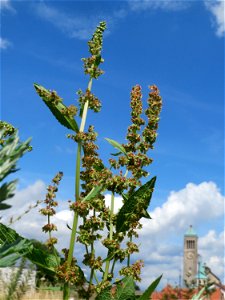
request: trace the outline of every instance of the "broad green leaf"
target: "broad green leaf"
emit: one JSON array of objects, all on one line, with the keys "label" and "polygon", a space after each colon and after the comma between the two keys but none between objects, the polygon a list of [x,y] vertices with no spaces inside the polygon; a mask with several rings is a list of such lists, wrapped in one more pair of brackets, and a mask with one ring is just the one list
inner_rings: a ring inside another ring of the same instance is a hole
[{"label": "broad green leaf", "polygon": [[51,253],[50,253],[46,250],[41,249],[39,248],[35,245],[33,245],[33,249],[31,253],[28,253],[28,254],[24,256],[31,261],[31,262],[40,267],[46,270],[51,272],[55,272],[55,268],[56,268],[59,266],[60,262],[60,257],[55,254]]},{"label": "broad green leaf", "polygon": [[142,186],[129,197],[121,208],[117,216],[116,227],[116,231],[119,232],[123,232],[129,229],[129,220],[134,217],[136,221],[139,221],[142,217],[149,218],[151,218],[150,217],[147,211],[152,195],[154,188],[156,177],[153,177],[153,178]]},{"label": "broad green leaf", "polygon": [[2,251],[7,248],[8,253],[15,253],[14,257],[15,259],[17,254],[17,259],[23,256],[30,260],[30,261],[46,270],[51,272],[55,272],[55,268],[59,265],[60,261],[60,257],[53,248],[54,253],[52,252],[50,253],[47,248],[43,248],[42,244],[35,241],[26,239],[22,237],[14,230],[0,223],[0,244],[2,244]]},{"label": "broad green leaf", "polygon": [[162,275],[160,276],[154,281],[150,284],[150,285],[142,295],[139,299],[140,300],[149,300],[152,294],[155,290],[159,283],[162,277]]},{"label": "broad green leaf", "polygon": [[6,267],[14,265],[17,260],[23,256],[24,256],[32,250],[32,245],[30,241],[25,239],[18,238],[14,243],[8,244],[2,244],[4,245],[0,247],[0,267]]},{"label": "broad green leaf", "polygon": [[61,124],[69,129],[74,130],[72,131],[78,132],[79,130],[79,128],[74,118],[69,116],[62,113],[62,110],[66,109],[66,107],[62,102],[58,101],[59,102],[54,102],[50,100],[51,95],[51,91],[50,91],[39,85],[35,83],[34,86],[37,92],[44,102],[48,107],[52,113],[59,122]]},{"label": "broad green leaf", "polygon": [[124,154],[127,155],[125,148],[119,143],[117,141],[107,138],[105,138],[110,144]]},{"label": "broad green leaf", "polygon": [[115,295],[117,300],[130,300],[135,299],[135,286],[133,278],[130,276],[124,278],[116,285],[117,289]]},{"label": "broad green leaf", "polygon": [[124,278],[123,279],[114,285],[103,290],[96,298],[96,300],[134,300],[135,298],[135,286],[133,278],[130,276]]},{"label": "broad green leaf", "polygon": [[98,185],[100,186],[93,187],[91,191],[89,193],[82,201],[88,201],[96,197],[102,189],[103,187],[102,185]]},{"label": "broad green leaf", "polygon": [[12,253],[4,257],[0,257],[0,266],[1,268],[13,266],[20,257],[21,259],[22,255],[19,253]]},{"label": "broad green leaf", "polygon": [[100,294],[98,294],[95,300],[113,300],[115,299],[112,295],[111,291],[112,287],[110,286],[106,288],[101,291]]},{"label": "broad green leaf", "polygon": [[0,245],[4,245],[13,243],[20,239],[22,240],[23,238],[19,236],[19,234],[14,230],[8,227],[1,223],[0,224]]}]

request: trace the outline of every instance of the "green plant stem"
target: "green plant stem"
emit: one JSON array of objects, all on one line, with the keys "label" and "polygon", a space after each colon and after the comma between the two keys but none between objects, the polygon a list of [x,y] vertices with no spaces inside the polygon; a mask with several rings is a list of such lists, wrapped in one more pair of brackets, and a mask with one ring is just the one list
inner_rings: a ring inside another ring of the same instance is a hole
[{"label": "green plant stem", "polygon": [[65,282],[63,288],[63,300],[65,300],[69,299],[69,292],[70,294],[69,283],[67,282]]},{"label": "green plant stem", "polygon": [[[111,198],[110,216],[110,226],[109,239],[112,240],[113,236],[113,221],[114,205],[114,193],[112,193]],[[109,272],[110,260],[107,260],[106,262],[104,276],[103,275],[103,280],[107,280],[108,274]],[[110,254],[108,250],[108,255]]]},{"label": "green plant stem", "polygon": [[74,216],[73,224],[70,240],[70,246],[69,250],[68,257],[67,261],[68,267],[70,266],[72,261],[74,248],[75,246],[76,235],[76,231],[78,223],[78,213],[76,212],[75,211]]},{"label": "green plant stem", "polygon": [[[127,267],[131,266],[130,265],[130,254],[128,254],[127,263]],[[130,242],[132,242],[132,235],[130,238]]]},{"label": "green plant stem", "polygon": [[[91,268],[90,278],[89,282],[89,286],[91,286],[93,279],[94,274],[94,270],[95,269]],[[94,242],[92,242],[91,245],[91,255],[95,253],[94,248]],[[93,216],[94,218],[96,214],[95,213],[95,208],[93,212]],[[92,236],[94,231],[92,227],[91,234],[92,234]]]},{"label": "green plant stem", "polygon": [[[75,176],[75,201],[79,201],[80,191],[80,176],[81,156],[81,149],[82,147],[81,142],[78,142],[77,151],[76,161]],[[70,238],[70,243],[68,257],[67,259],[67,263],[68,269],[71,265],[74,251],[76,238],[77,228],[79,215],[76,211],[74,214],[72,230]],[[84,107],[82,115],[81,123],[80,128],[80,132],[84,131],[87,115],[89,102],[87,101],[86,100]],[[64,285],[63,294],[63,299],[66,300],[69,298],[69,293],[70,293],[69,289],[69,285],[65,283]],[[90,78],[88,85],[88,90],[91,91],[92,83],[92,78]]]},{"label": "green plant stem", "polygon": [[111,272],[113,275],[115,265],[117,260],[114,256],[113,263],[111,268]]}]

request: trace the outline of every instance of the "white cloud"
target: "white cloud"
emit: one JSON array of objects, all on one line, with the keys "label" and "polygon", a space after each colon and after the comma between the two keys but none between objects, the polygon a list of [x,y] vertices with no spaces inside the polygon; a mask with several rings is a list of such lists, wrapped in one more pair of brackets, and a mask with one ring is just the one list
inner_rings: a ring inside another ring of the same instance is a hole
[{"label": "white cloud", "polygon": [[[183,259],[182,255],[183,239],[184,234],[190,224],[202,230],[208,222],[216,220],[222,216],[224,212],[224,199],[215,183],[211,182],[204,182],[198,185],[191,183],[187,184],[185,188],[179,191],[175,191],[171,192],[168,198],[161,207],[156,208],[151,212],[152,220],[141,219],[144,225],[143,229],[140,233],[140,238],[136,241],[140,246],[140,252],[133,257],[134,260],[141,259],[145,260],[145,266],[142,273],[143,280],[140,285],[142,288],[146,288],[150,282],[163,273],[162,286],[167,283],[174,284],[178,284],[180,272],[182,275],[182,263]],[[199,239],[199,252],[202,258],[217,276],[223,278],[224,274],[223,265],[224,234],[214,228],[205,232]],[[15,216],[20,214],[32,203],[44,198],[45,192],[45,184],[41,181],[37,181],[32,185],[17,192],[13,199],[9,201],[13,206],[11,209],[5,211],[3,220],[5,224],[12,214]],[[47,234],[42,233],[41,228],[46,222],[46,218],[38,213],[39,208],[33,210],[19,221],[14,224],[14,228],[22,235],[26,237],[40,239],[44,242],[47,238]],[[67,201],[59,201],[59,209],[52,222],[56,224],[59,230],[53,234],[59,239],[58,248],[60,250],[69,245],[70,231],[66,225],[72,226],[72,214],[67,207]],[[80,260],[83,254],[84,248],[80,245],[75,246],[76,257]],[[122,204],[121,197],[115,197],[115,211],[118,211]],[[101,242],[96,247],[98,254],[105,257],[105,251],[101,247]],[[106,195],[106,205],[110,206],[110,194]]]},{"label": "white cloud", "polygon": [[16,12],[14,8],[13,8],[11,4],[11,0],[0,0],[0,10],[3,11],[1,10],[6,10],[10,11],[14,13]]},{"label": "white cloud", "polygon": [[206,263],[216,275],[219,274],[220,276],[224,276],[224,263],[225,263],[223,254],[224,252],[224,248],[225,232],[218,233],[214,230],[210,230],[205,236],[199,238],[199,252],[202,256],[203,262],[207,262]]},{"label": "white cloud", "polygon": [[1,37],[0,38],[0,49],[4,49],[4,50],[11,46],[11,42],[8,41],[8,40]]},{"label": "white cloud", "polygon": [[206,222],[212,219],[219,217],[223,215],[224,199],[215,183],[211,182],[204,182],[198,185],[191,183],[187,184],[185,188],[179,191],[175,192],[171,192],[167,200],[161,207],[157,207],[151,214],[153,220],[147,226],[148,221],[144,220],[146,226],[144,232],[146,234],[150,232],[156,234],[160,233],[161,234],[168,232],[169,229],[171,233],[172,232],[182,232],[187,226],[187,224],[197,225],[201,222]]},{"label": "white cloud", "polygon": [[205,0],[205,5],[208,10],[212,13],[213,17],[213,26],[217,27],[216,28],[216,33],[218,37],[220,37],[224,36],[225,28],[225,11],[224,0],[219,0],[213,1]]},{"label": "white cloud", "polygon": [[132,11],[141,11],[148,10],[161,9],[167,11],[176,11],[185,9],[189,5],[187,1],[163,0],[152,0],[129,0],[128,2]]},{"label": "white cloud", "polygon": [[44,3],[38,3],[34,7],[38,16],[53,24],[53,25],[72,38],[84,39],[88,39],[92,34],[97,24],[101,19],[100,17],[83,15],[84,16],[78,15],[68,15],[63,12],[58,10],[52,6],[47,5]]}]

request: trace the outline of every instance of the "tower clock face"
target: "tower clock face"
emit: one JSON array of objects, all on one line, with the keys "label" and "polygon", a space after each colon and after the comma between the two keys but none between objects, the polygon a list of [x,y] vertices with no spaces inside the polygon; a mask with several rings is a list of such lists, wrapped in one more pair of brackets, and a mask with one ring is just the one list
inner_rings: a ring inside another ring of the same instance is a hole
[{"label": "tower clock face", "polygon": [[186,255],[187,259],[193,259],[194,258],[194,254],[192,252],[188,252]]}]

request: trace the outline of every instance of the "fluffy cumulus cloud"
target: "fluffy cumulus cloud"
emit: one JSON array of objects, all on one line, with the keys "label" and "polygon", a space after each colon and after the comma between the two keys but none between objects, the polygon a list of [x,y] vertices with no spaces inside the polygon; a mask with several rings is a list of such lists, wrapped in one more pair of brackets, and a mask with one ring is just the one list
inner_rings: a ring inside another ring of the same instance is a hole
[{"label": "fluffy cumulus cloud", "polygon": [[[140,244],[140,252],[132,258],[135,260],[142,259],[145,261],[145,267],[143,267],[141,288],[145,288],[150,282],[163,273],[162,286],[168,283],[173,284],[179,284],[179,275],[182,274],[183,252],[183,236],[190,223],[196,228],[201,229],[203,235],[199,237],[199,252],[202,258],[217,276],[223,279],[223,273],[224,233],[214,228],[208,230],[202,231],[208,222],[217,220],[223,217],[224,206],[224,199],[215,183],[211,182],[204,182],[197,185],[192,183],[187,184],[185,188],[181,190],[171,192],[167,199],[161,207],[156,208],[151,212],[152,220],[142,219],[143,229],[140,233],[140,237],[137,243]],[[43,199],[45,192],[45,185],[42,181],[38,181],[22,190],[19,190],[14,197],[8,202],[13,205],[11,209],[5,211],[2,221],[7,224],[10,216],[16,216],[21,214],[28,208],[30,204],[35,204],[37,200]],[[40,239],[43,241],[48,237],[42,233],[41,228],[46,222],[45,218],[38,213],[40,207],[32,210],[20,220],[16,222],[13,226],[20,234],[26,237]],[[68,208],[66,201],[59,201],[60,208],[52,221],[57,225],[58,230],[54,235],[59,239],[58,250],[68,246],[70,230],[67,228],[67,224],[71,226],[73,217]],[[121,197],[115,197],[115,211],[118,211],[122,204]],[[84,250],[81,246],[76,246],[76,257],[81,258]],[[100,244],[97,246],[98,254],[105,256],[106,254],[101,248]],[[106,204],[110,206],[110,195],[106,195]]]},{"label": "fluffy cumulus cloud", "polygon": [[[211,182],[204,182],[198,185],[191,183],[187,184],[185,188],[177,192],[173,191],[170,194],[167,200],[161,207],[157,207],[151,214],[152,219],[153,219],[151,223],[146,223],[144,234],[148,234],[149,230],[153,234],[167,235],[168,229],[171,232],[183,232],[187,226],[187,224],[197,225],[201,222],[205,222],[218,217],[222,215],[223,211],[224,199],[215,183]],[[148,228],[147,224],[151,227]]]},{"label": "fluffy cumulus cloud", "polygon": [[199,238],[199,252],[204,262],[208,263],[207,264],[216,275],[219,274],[221,279],[225,279],[224,274],[224,262],[225,264],[223,253],[224,253],[224,249],[225,233],[224,231],[219,233],[218,234],[215,230],[211,230],[204,236]]},{"label": "fluffy cumulus cloud", "polygon": [[224,0],[219,0],[213,1],[205,0],[205,4],[206,8],[210,11],[213,17],[213,26],[216,27],[216,32],[217,36],[221,37],[224,36],[225,28],[225,4]]}]

